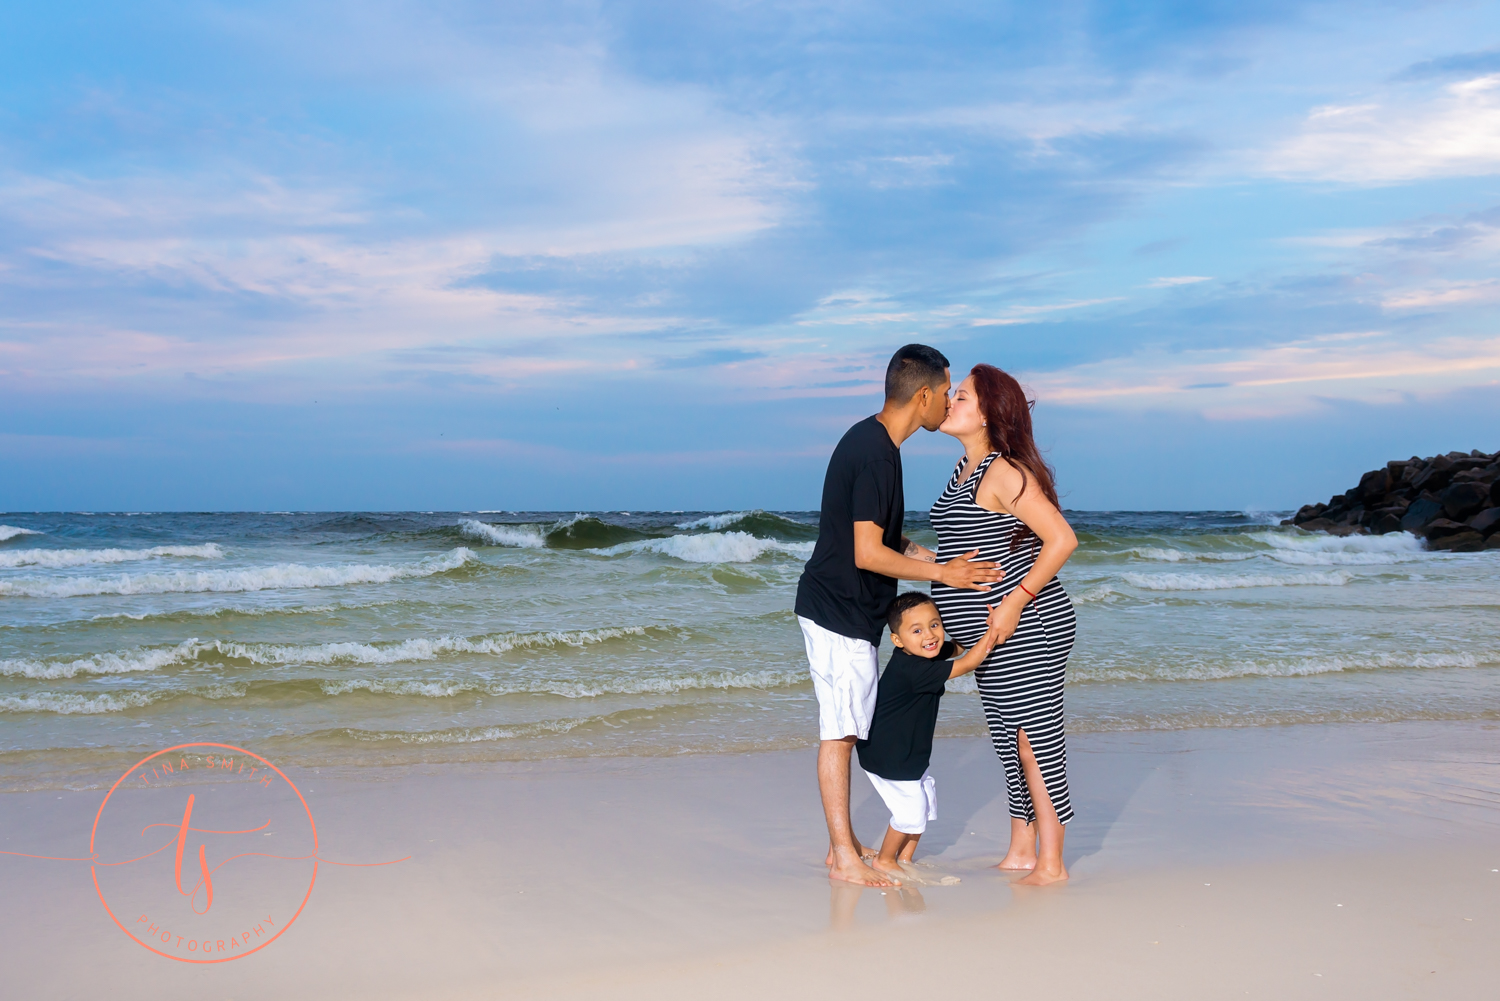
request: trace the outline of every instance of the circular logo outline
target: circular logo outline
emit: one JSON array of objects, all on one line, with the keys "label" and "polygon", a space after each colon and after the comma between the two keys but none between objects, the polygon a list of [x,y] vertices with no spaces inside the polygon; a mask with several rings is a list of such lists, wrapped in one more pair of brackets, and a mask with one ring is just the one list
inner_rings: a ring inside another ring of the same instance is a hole
[{"label": "circular logo outline", "polygon": [[104,811],[115,791],[136,771],[158,757],[188,748],[216,748],[248,756],[260,762],[281,777],[296,795],[306,814],[313,835],[313,870],[306,893],[291,918],[283,923],[280,929],[264,942],[247,951],[216,959],[195,959],[167,953],[139,939],[122,923],[108,903],[99,882],[97,862],[91,865],[91,873],[101,904],[114,922],[125,934],[144,948],[163,957],[181,962],[200,965],[226,962],[246,957],[267,947],[289,929],[304,909],[314,887],[318,870],[318,832],[310,808],[299,788],[276,766],[260,755],[237,746],[210,742],[191,742],[177,745],[157,751],[138,762],[124,773],[111,787],[97,811],[90,838],[90,857],[95,857],[97,832]]}]

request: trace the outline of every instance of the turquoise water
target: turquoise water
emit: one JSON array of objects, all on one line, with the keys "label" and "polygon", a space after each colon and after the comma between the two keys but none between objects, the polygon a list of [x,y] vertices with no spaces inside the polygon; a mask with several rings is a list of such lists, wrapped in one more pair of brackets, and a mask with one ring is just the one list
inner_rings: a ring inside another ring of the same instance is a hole
[{"label": "turquoise water", "polygon": [[[805,745],[814,740],[816,713],[792,606],[795,583],[817,532],[813,512],[213,514],[0,514],[0,775],[8,788],[90,782],[120,763],[173,742],[210,740],[246,746],[281,761],[332,766],[587,755],[696,753]],[[1069,724],[1073,732],[1332,721],[1500,718],[1500,553],[1430,554],[1411,535],[1337,538],[1275,527],[1276,516],[1229,512],[1145,513],[1069,512],[1083,545],[1061,575],[1079,609],[1079,641],[1070,665]],[[945,701],[941,733],[983,732],[969,680]],[[908,534],[932,544],[924,516],[911,514]]]}]

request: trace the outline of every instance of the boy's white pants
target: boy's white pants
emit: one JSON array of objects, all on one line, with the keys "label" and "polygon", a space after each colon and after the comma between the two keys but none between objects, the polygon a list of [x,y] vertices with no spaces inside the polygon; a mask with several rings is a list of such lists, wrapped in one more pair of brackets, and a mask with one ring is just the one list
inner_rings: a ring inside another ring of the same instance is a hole
[{"label": "boy's white pants", "polygon": [[891,828],[901,833],[919,835],[924,833],[928,820],[936,820],[935,780],[928,771],[918,780],[891,780],[867,772],[867,777],[892,813],[889,823]]}]

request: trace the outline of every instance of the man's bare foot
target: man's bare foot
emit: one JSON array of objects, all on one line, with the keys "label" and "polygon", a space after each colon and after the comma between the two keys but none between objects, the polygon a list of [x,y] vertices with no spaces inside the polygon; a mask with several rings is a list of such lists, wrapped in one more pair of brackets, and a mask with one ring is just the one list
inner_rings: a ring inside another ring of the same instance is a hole
[{"label": "man's bare foot", "polygon": [[897,881],[856,860],[850,860],[846,862],[837,862],[829,869],[829,878],[860,885],[876,887],[886,887],[898,885]]},{"label": "man's bare foot", "polygon": [[[865,859],[873,858],[878,855],[878,850],[867,846],[863,846],[855,840],[855,849],[860,858]],[[830,844],[824,863],[826,867],[831,867],[834,865],[835,857],[832,845]]]},{"label": "man's bare foot", "polygon": [[1030,871],[1036,868],[1036,859],[1034,855],[1029,857],[1009,854],[995,867],[1006,871]]},{"label": "man's bare foot", "polygon": [[1042,886],[1068,881],[1069,876],[1065,868],[1059,867],[1056,871],[1051,871],[1038,868],[1033,870],[1029,875],[1015,881],[1013,885]]}]

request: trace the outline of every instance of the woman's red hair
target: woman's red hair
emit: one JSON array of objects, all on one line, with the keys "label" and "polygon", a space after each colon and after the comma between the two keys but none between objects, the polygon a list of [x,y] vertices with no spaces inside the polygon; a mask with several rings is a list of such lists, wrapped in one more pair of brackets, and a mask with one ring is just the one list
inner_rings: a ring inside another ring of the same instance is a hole
[{"label": "woman's red hair", "polygon": [[[998,452],[1023,474],[1021,488],[1011,502],[1019,499],[1026,489],[1029,478],[1035,478],[1039,489],[1055,507],[1060,507],[1054,483],[1054,472],[1042,457],[1034,441],[1031,414],[1036,402],[1029,399],[1015,378],[995,366],[980,363],[971,370],[980,409],[986,425],[991,451]],[[1011,549],[1015,549],[1029,537],[1035,537],[1030,529],[1024,527],[1013,536]]]}]

